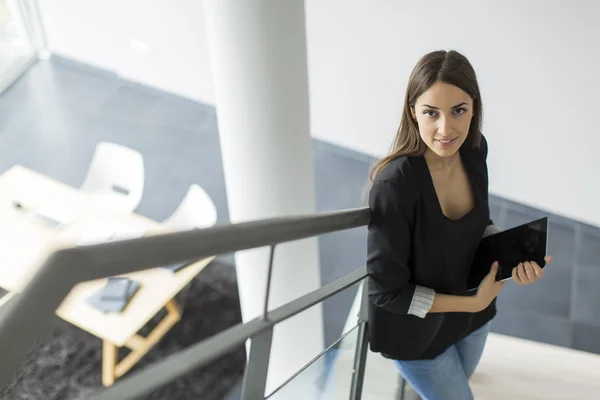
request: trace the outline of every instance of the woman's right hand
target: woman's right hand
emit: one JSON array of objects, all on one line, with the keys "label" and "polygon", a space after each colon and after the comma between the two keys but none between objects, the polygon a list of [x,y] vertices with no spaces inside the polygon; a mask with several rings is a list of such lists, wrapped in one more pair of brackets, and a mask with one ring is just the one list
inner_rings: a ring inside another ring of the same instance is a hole
[{"label": "woman's right hand", "polygon": [[475,297],[477,305],[477,310],[481,311],[487,308],[491,302],[495,299],[504,287],[505,282],[496,282],[496,276],[498,269],[498,262],[494,262],[492,266],[490,271],[482,281],[478,289],[478,291]]}]

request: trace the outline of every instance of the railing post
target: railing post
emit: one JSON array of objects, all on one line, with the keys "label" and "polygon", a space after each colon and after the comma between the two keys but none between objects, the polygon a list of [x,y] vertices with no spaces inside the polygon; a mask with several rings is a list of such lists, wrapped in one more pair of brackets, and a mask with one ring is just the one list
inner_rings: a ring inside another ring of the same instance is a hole
[{"label": "railing post", "polygon": [[404,395],[405,389],[407,384],[403,376],[399,373],[398,376],[398,385],[396,393],[395,400],[402,400],[404,399]]},{"label": "railing post", "polygon": [[269,328],[259,333],[251,338],[250,352],[243,383],[242,394],[241,400],[264,400],[265,396],[266,385],[273,331],[273,325]]},{"label": "railing post", "polygon": [[[264,400],[265,394],[272,340],[274,326],[272,325],[269,329],[262,331],[251,338],[250,350],[243,383],[242,394],[241,400]],[[268,308],[275,249],[275,245],[271,245],[270,250],[269,261],[267,273],[266,287],[262,317],[263,321],[268,321]]]},{"label": "railing post", "polygon": [[274,245],[270,247],[269,265],[268,263],[267,279],[263,311],[263,315],[262,316],[263,320],[267,320],[269,300],[270,296],[270,291],[272,276],[273,267],[275,251],[275,247]]},{"label": "railing post", "polygon": [[362,283],[359,290],[362,290],[362,296],[361,305],[359,313],[359,324],[357,336],[357,344],[355,353],[350,398],[352,400],[360,400],[362,396],[362,392],[365,372],[368,349],[368,328],[367,324],[368,302],[368,278],[362,281]]}]

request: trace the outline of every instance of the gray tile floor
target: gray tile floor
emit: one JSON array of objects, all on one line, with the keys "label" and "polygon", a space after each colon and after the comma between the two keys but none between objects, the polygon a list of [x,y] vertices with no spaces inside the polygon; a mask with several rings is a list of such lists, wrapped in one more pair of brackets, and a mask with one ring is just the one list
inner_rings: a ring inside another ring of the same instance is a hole
[{"label": "gray tile floor", "polygon": [[[74,186],[81,184],[95,146],[99,141],[106,140],[130,146],[143,153],[146,163],[146,186],[138,212],[158,221],[168,216],[178,204],[190,184],[195,182],[203,186],[216,203],[220,221],[226,221],[228,215],[215,112],[213,108],[125,81],[112,74],[58,58],[38,63],[0,97],[0,173],[18,162]],[[508,284],[499,300],[499,315],[492,329],[497,332],[600,353],[600,306],[600,297],[596,288],[600,286],[600,229],[580,224],[551,214],[549,252],[556,260],[547,270],[545,279],[530,288]],[[370,157],[315,140],[314,151],[318,210],[329,210],[361,206],[369,166],[374,160]],[[320,255],[323,283],[328,283],[365,263],[365,229],[347,231],[320,237]],[[492,196],[491,215],[501,227],[508,228],[546,214],[541,211]],[[329,344],[339,335],[354,297],[353,290],[338,295],[325,303],[326,339]]]}]

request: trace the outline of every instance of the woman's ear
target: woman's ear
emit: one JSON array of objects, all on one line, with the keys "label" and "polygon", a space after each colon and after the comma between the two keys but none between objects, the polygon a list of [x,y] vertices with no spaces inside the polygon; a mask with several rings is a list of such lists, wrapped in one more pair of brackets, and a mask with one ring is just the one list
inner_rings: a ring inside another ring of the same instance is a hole
[{"label": "woman's ear", "polygon": [[413,107],[410,107],[411,114],[414,121],[415,120],[416,122],[416,115],[415,111]]}]

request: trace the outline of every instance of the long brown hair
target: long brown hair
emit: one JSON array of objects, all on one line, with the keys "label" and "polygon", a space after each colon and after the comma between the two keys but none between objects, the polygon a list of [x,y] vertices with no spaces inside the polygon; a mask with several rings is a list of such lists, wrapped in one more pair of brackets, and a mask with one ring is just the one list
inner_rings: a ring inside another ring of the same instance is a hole
[{"label": "long brown hair", "polygon": [[482,105],[480,92],[474,69],[466,57],[455,51],[441,51],[430,52],[422,57],[415,66],[410,76],[406,92],[400,125],[392,145],[390,154],[378,161],[370,171],[371,182],[393,160],[402,156],[419,156],[425,153],[427,146],[422,140],[420,136],[417,123],[412,117],[411,109],[414,108],[416,100],[436,82],[440,81],[454,85],[466,92],[473,99],[474,105],[473,114],[467,138],[464,145],[474,147],[478,146],[481,138]]}]

